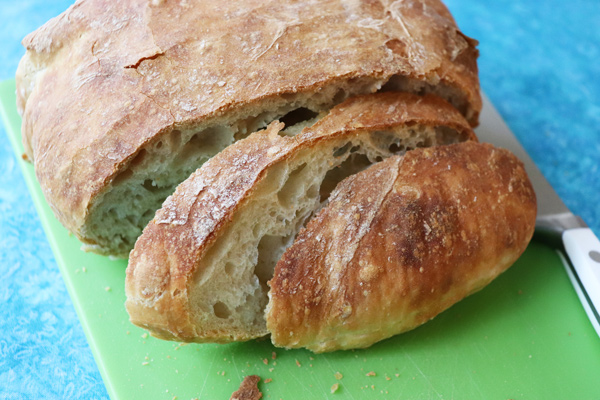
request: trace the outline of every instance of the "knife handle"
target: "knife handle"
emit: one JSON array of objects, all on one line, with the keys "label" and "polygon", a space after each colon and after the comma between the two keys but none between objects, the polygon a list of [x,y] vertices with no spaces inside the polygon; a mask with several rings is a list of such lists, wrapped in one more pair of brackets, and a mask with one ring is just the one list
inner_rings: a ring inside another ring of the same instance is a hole
[{"label": "knife handle", "polygon": [[590,228],[576,228],[567,230],[563,233],[562,238],[565,250],[584,289],[593,315],[589,315],[595,328],[600,324],[600,241],[594,234]]}]

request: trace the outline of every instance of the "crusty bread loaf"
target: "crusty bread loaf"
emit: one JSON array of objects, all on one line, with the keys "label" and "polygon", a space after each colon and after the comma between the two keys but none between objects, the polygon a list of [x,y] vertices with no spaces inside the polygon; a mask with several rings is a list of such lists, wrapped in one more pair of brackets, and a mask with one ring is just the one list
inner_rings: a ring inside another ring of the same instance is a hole
[{"label": "crusty bread loaf", "polygon": [[329,205],[311,220],[277,264],[271,286],[266,316],[268,330],[275,345],[288,348],[305,347],[316,352],[366,347],[378,341],[421,325],[466,296],[480,289],[513,264],[525,249],[533,234],[536,214],[536,198],[522,164],[508,151],[473,142],[415,150],[401,157],[392,157],[344,180],[331,196]]},{"label": "crusty bread loaf", "polygon": [[267,282],[272,276],[274,266],[305,221],[326,202],[330,192],[341,179],[379,160],[415,147],[454,143],[475,138],[466,120],[450,105],[437,97],[388,92],[353,98],[336,107],[327,115],[295,136],[287,136],[282,123],[272,123],[268,128],[230,146],[205,164],[178,187],[145,229],[131,253],[126,280],[127,308],[132,322],[148,329],[155,336],[166,339],[200,342],[223,342],[252,339],[267,334],[264,312],[267,301]]},{"label": "crusty bread loaf", "polygon": [[447,9],[438,0],[360,1],[323,0],[319,1],[263,0],[209,1],[83,0],[24,39],[27,52],[17,70],[18,107],[23,117],[22,134],[27,156],[33,161],[43,192],[59,220],[94,252],[126,257],[139,233],[169,193],[203,162],[236,140],[286,114],[289,120],[325,111],[350,96],[389,89],[438,94],[452,103],[475,126],[481,106],[477,74],[475,41],[460,33]]}]

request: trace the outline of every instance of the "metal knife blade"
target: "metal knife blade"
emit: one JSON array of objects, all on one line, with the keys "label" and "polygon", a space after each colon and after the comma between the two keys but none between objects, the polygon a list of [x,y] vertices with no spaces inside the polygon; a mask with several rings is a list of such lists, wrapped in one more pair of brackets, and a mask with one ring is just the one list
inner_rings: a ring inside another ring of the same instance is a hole
[{"label": "metal knife blade", "polygon": [[545,178],[508,127],[487,97],[483,95],[483,108],[480,118],[480,125],[475,131],[480,140],[509,150],[519,158],[523,163],[536,193],[538,208],[535,239],[544,241],[567,255],[565,267],[588,316],[598,335],[600,336],[600,242],[582,219],[572,213],[567,207]]}]

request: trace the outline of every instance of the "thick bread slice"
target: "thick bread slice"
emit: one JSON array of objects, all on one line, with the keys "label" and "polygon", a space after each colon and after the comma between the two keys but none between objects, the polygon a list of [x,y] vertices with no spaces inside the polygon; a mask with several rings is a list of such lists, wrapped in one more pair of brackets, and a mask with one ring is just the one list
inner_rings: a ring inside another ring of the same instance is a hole
[{"label": "thick bread slice", "polygon": [[267,301],[267,282],[272,276],[274,266],[304,222],[326,199],[338,181],[373,162],[413,147],[452,143],[475,138],[466,120],[446,102],[436,97],[387,92],[350,99],[333,110],[313,126],[292,137],[285,136],[282,123],[273,123],[268,128],[234,144],[213,158],[181,184],[148,225],[131,253],[126,280],[127,308],[132,322],[148,329],[155,336],[166,339],[200,342],[222,342],[252,339],[267,334],[264,311]]},{"label": "thick bread slice", "polygon": [[27,155],[34,163],[44,194],[59,220],[94,252],[126,257],[142,229],[174,188],[205,161],[231,143],[294,110],[326,111],[349,96],[389,89],[438,94],[448,100],[476,125],[481,105],[477,73],[475,41],[460,33],[447,9],[437,0],[374,1],[216,0],[164,1],[134,0],[83,0],[24,39],[27,50],[17,72],[18,104],[23,116],[22,134]]},{"label": "thick bread slice", "polygon": [[266,312],[267,328],[275,345],[289,348],[304,347],[316,352],[366,347],[378,341],[419,326],[468,295],[480,289],[513,264],[525,249],[533,234],[536,215],[536,198],[522,164],[508,151],[485,144],[467,142],[454,145],[409,151],[402,157],[392,157],[344,180],[331,196],[329,205],[310,221],[278,263],[271,281],[270,301]]}]

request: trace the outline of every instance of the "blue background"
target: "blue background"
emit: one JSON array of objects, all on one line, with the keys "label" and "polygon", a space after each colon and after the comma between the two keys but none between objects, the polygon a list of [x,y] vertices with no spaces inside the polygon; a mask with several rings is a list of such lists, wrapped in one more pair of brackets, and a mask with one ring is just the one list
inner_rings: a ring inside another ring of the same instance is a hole
[{"label": "blue background", "polygon": [[[480,74],[482,87],[531,156],[571,210],[582,217],[598,236],[600,228],[600,0],[576,1],[548,0],[542,3],[505,0],[489,2],[474,0],[445,0],[463,32],[480,41]],[[0,126],[0,399],[107,399],[107,394],[24,182],[13,155],[4,128]],[[22,37],[65,9],[71,1],[0,1],[0,80],[12,78],[24,51],[20,44]]]}]

